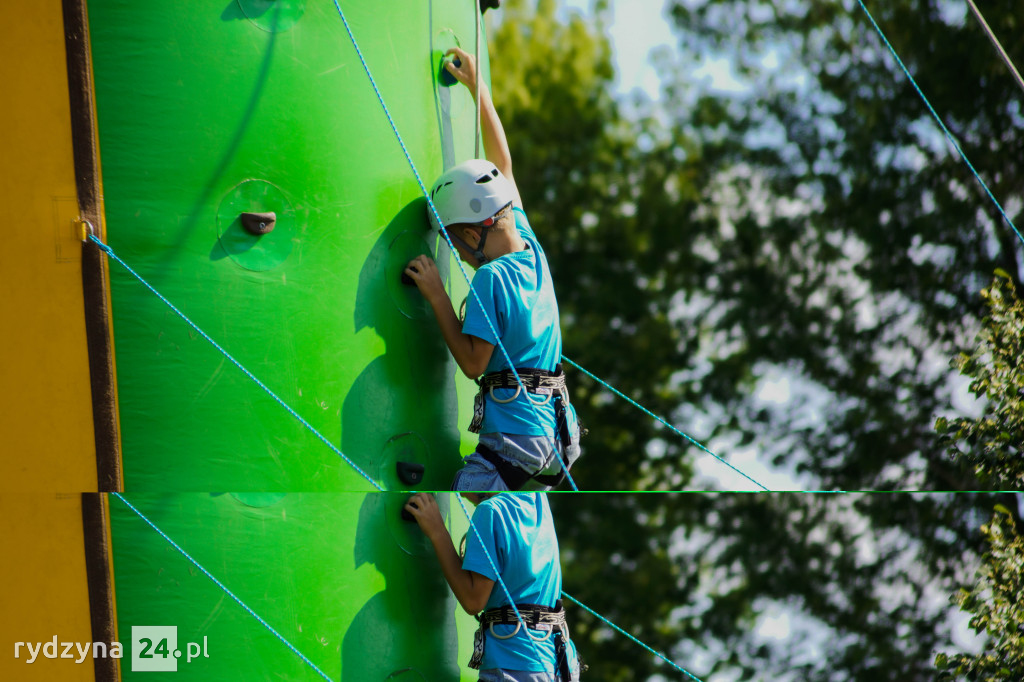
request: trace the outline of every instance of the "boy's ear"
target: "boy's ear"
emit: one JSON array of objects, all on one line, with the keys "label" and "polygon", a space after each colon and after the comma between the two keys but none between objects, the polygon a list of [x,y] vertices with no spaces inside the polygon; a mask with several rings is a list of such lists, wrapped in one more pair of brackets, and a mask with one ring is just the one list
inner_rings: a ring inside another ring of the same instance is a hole
[{"label": "boy's ear", "polygon": [[461,229],[461,233],[462,239],[475,249],[478,245],[481,237],[481,232],[480,228],[466,226]]}]

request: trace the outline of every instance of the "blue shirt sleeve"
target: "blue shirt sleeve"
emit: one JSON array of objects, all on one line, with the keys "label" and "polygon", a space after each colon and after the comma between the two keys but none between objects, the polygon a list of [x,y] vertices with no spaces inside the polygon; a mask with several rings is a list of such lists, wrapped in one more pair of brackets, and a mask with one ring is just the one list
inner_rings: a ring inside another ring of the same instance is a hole
[{"label": "blue shirt sleeve", "polygon": [[462,565],[463,569],[472,571],[496,582],[499,577],[487,557],[490,557],[499,573],[503,570],[508,551],[508,540],[500,517],[491,505],[481,503],[473,513],[471,527],[468,533],[465,554]]},{"label": "blue shirt sleeve", "polygon": [[523,209],[519,207],[513,207],[513,214],[515,218],[515,224],[518,232],[524,239],[528,238],[536,240],[536,236]]}]

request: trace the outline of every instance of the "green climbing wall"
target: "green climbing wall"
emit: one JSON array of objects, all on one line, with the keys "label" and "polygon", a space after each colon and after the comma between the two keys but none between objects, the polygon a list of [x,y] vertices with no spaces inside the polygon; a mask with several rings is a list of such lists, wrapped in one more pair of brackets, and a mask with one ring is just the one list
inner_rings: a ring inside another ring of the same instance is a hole
[{"label": "green climbing wall", "polygon": [[[341,682],[473,680],[477,674],[467,668],[475,621],[458,607],[436,565],[432,550],[417,526],[401,520],[400,509],[405,496],[399,493],[209,494],[127,494],[125,498],[328,676]],[[121,677],[126,680],[224,680],[322,680],[319,674],[190,562],[120,500],[111,495],[110,506],[119,639],[125,646]],[[452,495],[442,495],[438,500],[454,537],[461,538],[469,526],[464,513]],[[160,643],[150,635],[150,646],[135,642],[132,627],[173,626],[178,641],[156,651]],[[174,673],[142,670],[152,665],[177,667]],[[189,661],[189,643],[198,656]],[[173,659],[175,647],[182,657]]]},{"label": "green climbing wall", "polygon": [[[422,489],[446,489],[471,441],[462,437],[475,387],[458,373],[419,294],[398,281],[403,264],[419,253],[435,254],[457,304],[468,290],[446,246],[427,239],[424,199],[331,0],[231,0],[149,3],[126,0],[91,0],[88,4],[108,244],[117,254],[385,489],[409,488],[395,477],[395,462],[412,460],[426,466]],[[398,516],[405,495],[357,492],[373,487],[118,264],[111,262],[111,293],[126,497],[334,680],[457,680],[469,654],[473,621],[459,611],[418,528]],[[131,643],[133,626],[176,626],[181,654],[174,679],[321,679],[314,671],[115,497],[110,501],[119,640]],[[342,1],[342,7],[417,167],[427,183],[444,168],[474,154],[474,111],[468,92],[438,84],[441,54],[455,43],[473,50],[476,14],[472,0]],[[241,229],[241,212],[276,212],[275,230],[257,238]],[[133,671],[130,647],[121,668],[127,679],[160,679],[160,673]],[[206,643],[205,655],[186,663],[188,643]],[[450,512],[459,538],[467,525],[458,506]]]},{"label": "green climbing wall", "polygon": [[[385,489],[402,487],[393,474],[396,460],[418,461],[427,467],[423,488],[445,489],[472,441],[463,438],[475,387],[458,373],[419,294],[398,282],[403,264],[419,253],[435,253],[457,305],[468,289],[446,246],[426,239],[425,201],[331,0],[202,0],[156,3],[127,0],[88,1],[108,244],[114,251]],[[110,278],[125,489],[129,491],[330,491],[371,489],[370,484],[113,261]],[[438,84],[440,55],[454,43],[473,51],[476,13],[473,0],[349,1],[340,3],[420,174],[428,184],[446,165],[474,155],[474,108],[466,89]],[[241,229],[240,212],[277,212],[275,230],[256,239]]]}]

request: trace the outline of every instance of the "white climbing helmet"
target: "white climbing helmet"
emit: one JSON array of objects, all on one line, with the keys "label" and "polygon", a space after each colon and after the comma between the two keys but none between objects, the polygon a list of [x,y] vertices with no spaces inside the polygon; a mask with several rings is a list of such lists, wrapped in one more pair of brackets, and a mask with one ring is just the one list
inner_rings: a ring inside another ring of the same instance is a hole
[{"label": "white climbing helmet", "polygon": [[[435,182],[430,196],[442,223],[446,226],[463,223],[475,224],[489,227],[491,223],[485,222],[514,200],[515,192],[511,183],[489,160],[473,159],[457,165],[444,172]],[[438,229],[437,218],[428,206],[428,215],[432,228]]]}]

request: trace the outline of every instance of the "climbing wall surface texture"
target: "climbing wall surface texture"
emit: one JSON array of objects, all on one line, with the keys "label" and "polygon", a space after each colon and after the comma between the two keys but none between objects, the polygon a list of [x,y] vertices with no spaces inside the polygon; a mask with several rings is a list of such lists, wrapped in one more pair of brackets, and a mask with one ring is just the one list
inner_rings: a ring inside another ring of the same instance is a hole
[{"label": "climbing wall surface texture", "polygon": [[[404,263],[421,252],[434,254],[457,306],[469,290],[449,250],[427,227],[425,201],[332,1],[207,0],[184,3],[141,3],[130,0],[92,0],[88,3],[108,243],[118,255],[384,489],[406,487],[394,474],[397,461],[414,461],[426,467],[422,488],[446,489],[472,441],[464,435],[475,387],[458,372],[418,291],[399,282]],[[371,484],[121,267],[112,263],[110,272],[125,491],[331,491],[372,489]],[[388,4],[365,0],[340,3],[424,183],[452,164],[474,155],[475,119],[473,102],[465,88],[440,83],[439,67],[443,51],[456,44],[473,51],[477,16],[473,2],[405,0]],[[271,231],[255,236],[243,227],[242,213],[275,213]],[[482,76],[488,77],[486,49],[481,47]]]},{"label": "climbing wall surface texture", "polygon": [[[209,494],[207,493],[125,495],[126,499],[332,680],[359,682],[370,680],[476,680],[476,672],[466,668],[476,622],[459,608],[436,565],[431,547],[416,525],[401,519],[402,493]],[[120,640],[129,642],[133,626],[174,626],[181,657],[176,660],[176,680],[243,680],[266,679],[321,680],[321,676],[122,502],[112,497],[110,504]],[[469,529],[465,516],[448,494],[438,499],[453,536],[459,538]],[[143,651],[135,644],[126,648],[122,669],[123,679],[149,679],[151,672],[139,670],[133,657]],[[146,662],[171,666],[171,657],[156,653],[154,640]],[[189,644],[199,655],[188,660]]]}]

